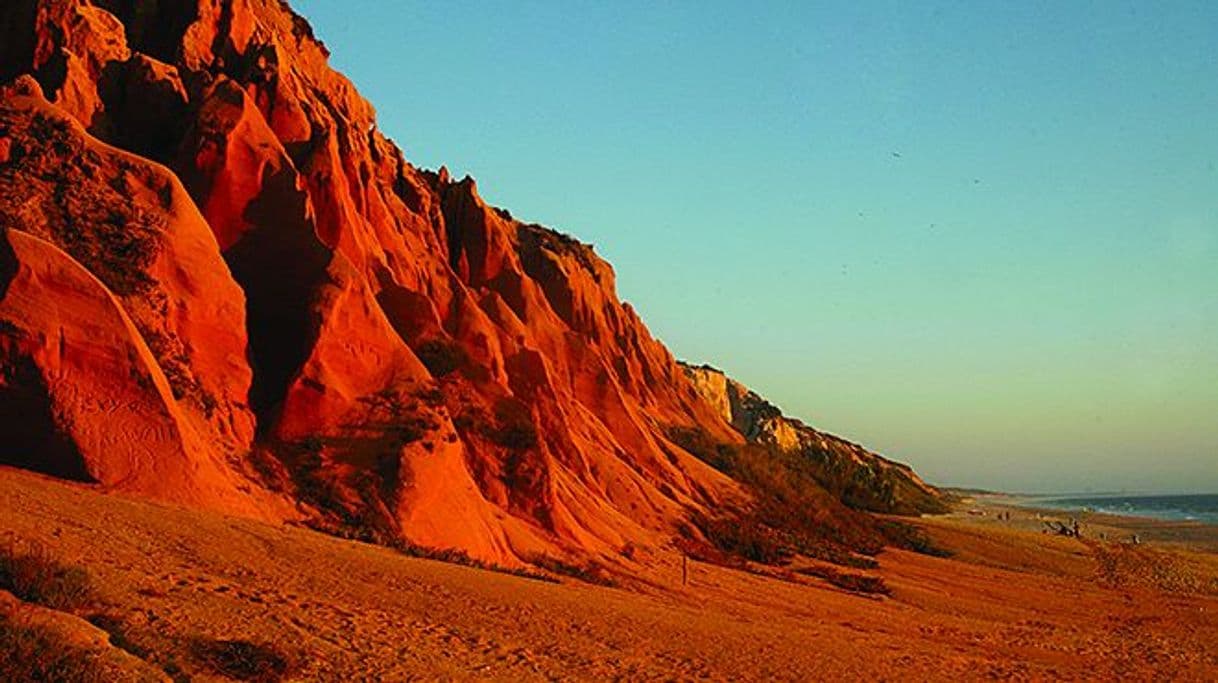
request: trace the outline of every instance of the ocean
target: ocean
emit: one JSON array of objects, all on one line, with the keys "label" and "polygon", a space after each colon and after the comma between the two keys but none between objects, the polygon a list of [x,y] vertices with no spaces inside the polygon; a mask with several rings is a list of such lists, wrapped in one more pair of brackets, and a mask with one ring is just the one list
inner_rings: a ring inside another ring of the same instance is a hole
[{"label": "ocean", "polygon": [[1036,501],[1036,505],[1055,509],[1072,510],[1088,509],[1098,512],[1122,515],[1141,516],[1173,521],[1196,521],[1218,525],[1218,494],[1201,494],[1197,495],[1108,495],[1077,497],[1045,498]]}]

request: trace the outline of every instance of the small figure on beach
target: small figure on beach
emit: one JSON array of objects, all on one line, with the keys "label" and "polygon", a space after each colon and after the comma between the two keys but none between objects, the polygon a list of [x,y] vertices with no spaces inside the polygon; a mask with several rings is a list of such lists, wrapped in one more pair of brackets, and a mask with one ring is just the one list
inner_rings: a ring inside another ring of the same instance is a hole
[{"label": "small figure on beach", "polygon": [[1046,533],[1051,532],[1061,536],[1081,538],[1081,529],[1077,520],[1071,517],[1068,522],[1061,522],[1052,520],[1043,522],[1045,528],[1041,531]]}]

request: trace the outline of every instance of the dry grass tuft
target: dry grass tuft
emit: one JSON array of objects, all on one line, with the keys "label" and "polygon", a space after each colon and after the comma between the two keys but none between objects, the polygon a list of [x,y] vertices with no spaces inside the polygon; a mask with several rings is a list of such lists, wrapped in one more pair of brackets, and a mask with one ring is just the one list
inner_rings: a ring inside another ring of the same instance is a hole
[{"label": "dry grass tuft", "polygon": [[617,583],[604,568],[592,562],[586,565],[575,565],[547,555],[533,555],[525,558],[527,562],[539,568],[557,575],[566,576],[590,584],[606,587],[617,587]]},{"label": "dry grass tuft", "polygon": [[844,572],[825,566],[812,566],[794,570],[799,574],[820,578],[837,587],[855,593],[878,595],[891,595],[891,590],[881,577]]},{"label": "dry grass tuft", "polygon": [[44,629],[17,623],[0,615],[0,681],[61,681],[75,683],[101,683],[107,680],[93,655],[70,645],[62,637]]},{"label": "dry grass tuft", "polygon": [[91,605],[94,599],[88,572],[82,567],[64,565],[52,558],[44,546],[30,543],[27,550],[20,550],[15,542],[11,541],[0,553],[0,588],[8,590],[21,600],[64,611],[78,611]]},{"label": "dry grass tuft", "polygon": [[214,673],[238,680],[259,683],[275,683],[290,675],[295,667],[295,663],[287,653],[277,646],[269,643],[256,643],[245,640],[218,640],[199,638],[192,643],[191,650],[196,659]]}]

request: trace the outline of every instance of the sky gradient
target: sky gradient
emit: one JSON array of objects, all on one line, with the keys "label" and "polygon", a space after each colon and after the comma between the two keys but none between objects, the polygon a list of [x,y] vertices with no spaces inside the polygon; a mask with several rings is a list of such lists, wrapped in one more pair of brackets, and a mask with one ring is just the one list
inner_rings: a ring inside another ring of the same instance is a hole
[{"label": "sky gradient", "polygon": [[343,70],[378,109],[380,125],[415,164],[474,176],[485,199],[594,244],[617,270],[619,292],[678,357],[719,366],[793,415],[912,465],[931,482],[1027,491],[1215,492],[1218,483],[1218,2],[1061,2],[587,3],[403,3],[387,0],[294,0]]}]

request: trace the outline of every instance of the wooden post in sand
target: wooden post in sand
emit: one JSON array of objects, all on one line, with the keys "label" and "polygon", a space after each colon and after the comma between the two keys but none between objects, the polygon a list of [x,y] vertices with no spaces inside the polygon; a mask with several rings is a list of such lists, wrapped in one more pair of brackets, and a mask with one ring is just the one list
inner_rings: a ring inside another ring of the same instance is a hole
[{"label": "wooden post in sand", "polygon": [[682,585],[684,586],[688,585],[688,556],[684,554],[682,556]]}]

